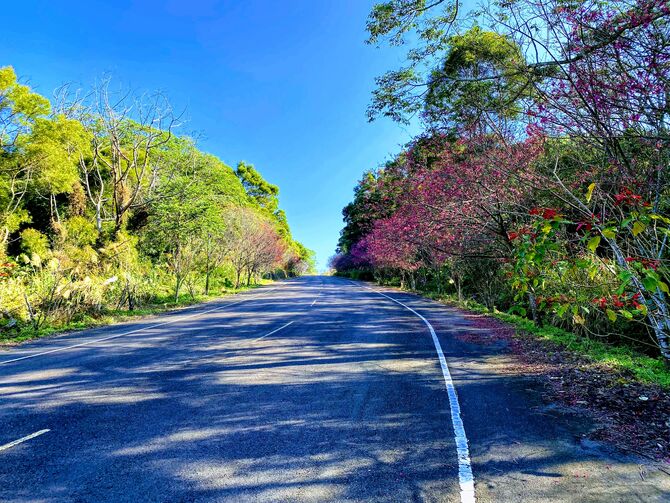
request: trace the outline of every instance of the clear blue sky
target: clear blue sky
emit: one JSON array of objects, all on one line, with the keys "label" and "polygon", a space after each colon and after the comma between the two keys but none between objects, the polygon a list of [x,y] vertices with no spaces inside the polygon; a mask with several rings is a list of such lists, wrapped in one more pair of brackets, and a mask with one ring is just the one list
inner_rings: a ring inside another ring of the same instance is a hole
[{"label": "clear blue sky", "polygon": [[316,251],[321,268],[334,250],[341,225],[341,208],[351,199],[353,186],[362,172],[383,162],[411,137],[412,132],[385,120],[368,124],[364,115],[376,75],[401,63],[401,52],[365,46],[365,20],[374,0],[180,0],[48,1],[24,0],[6,3],[2,8],[2,29],[0,33],[0,66],[13,65],[21,78],[47,97],[62,83],[75,82],[84,86],[110,72],[118,84],[142,90],[160,89],[166,93],[176,108],[186,108],[189,120],[183,131],[202,132],[201,148],[216,155],[233,167],[240,159],[253,163],[270,182],[280,185],[280,205],[286,210],[295,238]]}]

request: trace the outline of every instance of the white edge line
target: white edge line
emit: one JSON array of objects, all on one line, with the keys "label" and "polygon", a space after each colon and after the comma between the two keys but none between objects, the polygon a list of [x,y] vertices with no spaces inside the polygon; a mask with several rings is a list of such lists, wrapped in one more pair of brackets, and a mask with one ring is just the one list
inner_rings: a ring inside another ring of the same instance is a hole
[{"label": "white edge line", "polygon": [[0,446],[0,451],[3,451],[15,446],[26,441],[41,435],[50,431],[50,429],[44,429],[21,438],[9,443]]},{"label": "white edge line", "polygon": [[[413,313],[423,321],[430,331],[440,363],[448,395],[450,406],[452,423],[457,450],[459,471],[459,483],[461,491],[460,495],[462,503],[475,503],[475,498],[474,479],[469,452],[468,442],[461,416],[460,406],[458,400],[457,394],[451,376],[441,345],[434,329],[427,319],[416,311],[403,303],[383,293],[366,286],[363,287],[372,291],[400,305]],[[355,283],[352,283],[358,286],[363,286]]]},{"label": "white edge line", "polygon": [[33,354],[8,360],[0,361],[0,366],[6,364],[23,360],[36,357],[89,345],[125,336],[163,326],[176,323],[182,321],[213,312],[222,310],[229,307],[246,301],[256,297],[261,294],[276,290],[272,288],[238,301],[232,303],[228,303],[222,306],[175,319],[141,328],[127,332],[106,337],[73,345]]},{"label": "white edge line", "polygon": [[252,343],[258,341],[276,333],[294,323],[294,321],[290,321],[284,325],[266,334],[251,341]]}]

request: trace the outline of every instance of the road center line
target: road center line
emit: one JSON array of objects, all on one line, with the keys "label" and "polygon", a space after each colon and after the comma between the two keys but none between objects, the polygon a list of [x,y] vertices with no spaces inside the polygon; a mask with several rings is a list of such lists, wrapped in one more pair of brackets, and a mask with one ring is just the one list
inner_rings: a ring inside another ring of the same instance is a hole
[{"label": "road center line", "polygon": [[15,446],[26,441],[41,435],[50,431],[50,429],[44,429],[21,438],[6,444],[0,446],[0,451],[3,451]]},{"label": "road center line", "polygon": [[274,330],[269,333],[255,339],[251,341],[252,343],[258,341],[276,333],[294,323],[294,321],[290,321],[284,325]]},{"label": "road center line", "polygon": [[469,452],[468,442],[462,421],[460,407],[457,395],[445,357],[438,338],[434,329],[427,319],[416,311],[403,303],[383,293],[366,286],[356,284],[351,282],[357,286],[361,286],[378,294],[396,303],[410,311],[422,320],[429,330],[437,353],[444,379],[448,395],[451,413],[451,417],[458,457],[460,494],[462,503],[475,503],[475,498],[474,479]]},{"label": "road center line", "polygon": [[2,365],[27,359],[76,348],[93,344],[133,334],[167,325],[176,323],[209,313],[219,311],[257,297],[262,293],[267,293],[276,289],[272,288],[233,303],[228,303],[223,306],[185,316],[175,319],[141,328],[127,332],[97,339],[59,348],[3,361],[0,361],[0,365]]}]

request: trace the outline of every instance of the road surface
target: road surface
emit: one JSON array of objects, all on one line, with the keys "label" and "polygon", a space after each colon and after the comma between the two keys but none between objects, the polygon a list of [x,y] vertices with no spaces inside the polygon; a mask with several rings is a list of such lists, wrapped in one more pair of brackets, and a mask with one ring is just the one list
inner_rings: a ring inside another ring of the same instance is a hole
[{"label": "road surface", "polygon": [[500,348],[471,345],[453,337],[460,331],[475,330],[455,311],[419,297],[331,277],[306,277],[279,283],[218,301],[134,322],[50,338],[0,352],[0,501],[22,502],[357,501],[501,501],[670,501],[667,475],[642,469],[637,460],[606,454],[599,446],[578,441],[589,425],[563,411],[543,404],[536,383],[501,371],[506,357]]}]

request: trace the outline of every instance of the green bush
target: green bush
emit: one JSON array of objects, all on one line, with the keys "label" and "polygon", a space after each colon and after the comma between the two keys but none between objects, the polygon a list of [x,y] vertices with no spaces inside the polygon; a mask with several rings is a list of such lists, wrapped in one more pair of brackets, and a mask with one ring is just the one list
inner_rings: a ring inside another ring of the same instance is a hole
[{"label": "green bush", "polygon": [[94,223],[82,216],[73,216],[64,222],[65,234],[65,239],[67,243],[78,247],[93,246],[98,238],[98,233]]},{"label": "green bush", "polygon": [[43,259],[48,254],[49,248],[49,242],[47,236],[46,236],[34,228],[27,228],[20,233],[21,243],[21,250],[29,256],[37,255]]}]

